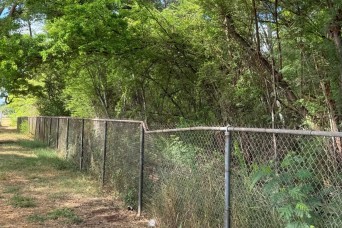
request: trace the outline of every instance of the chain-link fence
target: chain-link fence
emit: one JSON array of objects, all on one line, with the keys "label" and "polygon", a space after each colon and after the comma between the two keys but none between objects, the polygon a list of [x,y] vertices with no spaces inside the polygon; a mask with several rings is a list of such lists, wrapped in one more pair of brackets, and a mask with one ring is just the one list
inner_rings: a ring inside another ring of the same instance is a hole
[{"label": "chain-link fence", "polygon": [[58,150],[67,159],[71,161],[82,170],[92,173],[103,185],[112,186],[119,191],[126,203],[133,207],[137,208],[138,204],[138,198],[140,171],[140,146],[141,122],[137,121],[122,121],[95,119],[86,119],[55,117],[23,117],[18,119],[18,129],[20,129],[20,125],[28,124],[29,133],[33,134],[35,138]]},{"label": "chain-link fence", "polygon": [[223,227],[225,178],[225,137],[224,132],[217,131],[208,129],[210,130],[182,131],[157,131],[146,132],[144,172],[144,204],[147,210],[161,220],[162,226],[169,227]]},{"label": "chain-link fence", "polygon": [[42,117],[20,119],[17,124],[23,124],[26,120],[29,125],[29,131],[39,139],[56,148],[83,170],[91,171],[103,184],[112,186],[120,193],[125,202],[141,211],[141,207],[152,217],[156,217],[160,227],[342,227],[342,154],[341,133],[326,132],[224,127],[203,127],[157,130],[147,130],[142,122],[132,121]]},{"label": "chain-link fence", "polygon": [[315,132],[293,131],[288,134],[281,131],[277,133],[250,132],[248,128],[243,131],[234,131],[232,143],[233,151],[231,170],[232,176],[231,190],[232,194],[232,211],[231,218],[233,227],[253,227],[256,223],[260,227],[311,227],[342,227],[342,189],[341,138],[330,137],[331,133],[317,133],[318,136],[313,136]]}]

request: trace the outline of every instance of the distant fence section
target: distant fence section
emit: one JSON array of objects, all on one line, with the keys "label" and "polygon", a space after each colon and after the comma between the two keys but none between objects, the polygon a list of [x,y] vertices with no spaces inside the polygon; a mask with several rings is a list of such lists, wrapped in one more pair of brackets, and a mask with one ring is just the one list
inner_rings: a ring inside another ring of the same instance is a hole
[{"label": "distant fence section", "polygon": [[86,119],[59,117],[20,117],[18,121],[18,129],[27,129],[35,138],[60,151],[65,158],[71,160],[82,170],[89,171],[99,179],[103,185],[111,186],[120,193],[125,202],[137,209],[139,215],[143,211],[156,218],[161,227],[336,227],[342,227],[342,133],[332,132],[228,127],[200,127],[154,130],[148,130],[143,122],[124,120]]}]

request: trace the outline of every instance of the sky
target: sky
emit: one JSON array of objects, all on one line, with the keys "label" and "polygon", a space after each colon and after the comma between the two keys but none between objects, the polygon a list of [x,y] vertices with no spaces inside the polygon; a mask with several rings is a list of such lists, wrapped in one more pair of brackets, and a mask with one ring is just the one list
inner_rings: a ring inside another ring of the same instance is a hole
[{"label": "sky", "polygon": [[[43,30],[44,24],[44,17],[41,17],[43,18],[32,20],[31,23],[31,27],[33,34],[33,35],[38,34],[44,33],[44,28]],[[21,21],[20,22],[22,25],[23,26],[16,31],[20,33],[23,34],[29,34],[29,30],[27,22]],[[9,10],[9,8],[5,8],[0,16],[0,19],[5,17],[8,16]]]}]

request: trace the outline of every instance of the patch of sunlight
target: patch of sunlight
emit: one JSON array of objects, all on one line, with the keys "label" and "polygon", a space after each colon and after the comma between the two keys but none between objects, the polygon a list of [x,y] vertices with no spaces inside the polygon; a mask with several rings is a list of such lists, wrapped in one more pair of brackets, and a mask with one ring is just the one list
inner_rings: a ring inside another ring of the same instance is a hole
[{"label": "patch of sunlight", "polygon": [[0,152],[1,155],[11,155],[25,157],[33,157],[37,158],[38,157],[34,154],[31,154],[23,153],[15,151],[7,151],[3,152]]}]

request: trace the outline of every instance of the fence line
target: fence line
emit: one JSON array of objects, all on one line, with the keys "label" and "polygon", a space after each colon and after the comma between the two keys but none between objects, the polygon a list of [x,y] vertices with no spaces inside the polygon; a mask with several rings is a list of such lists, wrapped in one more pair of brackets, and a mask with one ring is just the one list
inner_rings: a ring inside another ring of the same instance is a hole
[{"label": "fence line", "polygon": [[[204,130],[211,131],[209,130],[218,131],[241,132],[255,132],[259,133],[282,134],[305,135],[319,136],[336,137],[342,137],[342,132],[321,131],[311,130],[303,130],[281,129],[258,128],[254,128],[234,127],[229,125],[225,127],[215,127],[201,126],[181,128],[163,129],[153,130],[149,130],[146,123],[142,121],[132,120],[110,119],[87,118],[67,117],[59,117],[43,116],[33,118],[61,119],[86,120],[97,121],[111,122],[128,123],[137,123],[142,125],[146,134],[153,133],[173,132],[188,131],[197,131]],[[27,117],[19,117],[22,118],[29,118]]]},{"label": "fence line", "polygon": [[134,206],[139,216],[143,210],[157,217],[163,226],[172,227],[283,227],[287,226],[304,227],[312,226],[319,227],[342,227],[342,221],[342,164],[341,132],[309,131],[281,129],[246,128],[228,126],[224,127],[197,127],[149,130],[144,122],[132,120],[90,119],[63,117],[19,117],[18,122],[18,130],[28,123],[29,132],[42,141],[64,153],[65,158],[73,161],[83,170],[91,171],[103,185],[111,185],[118,190],[126,203]]}]

